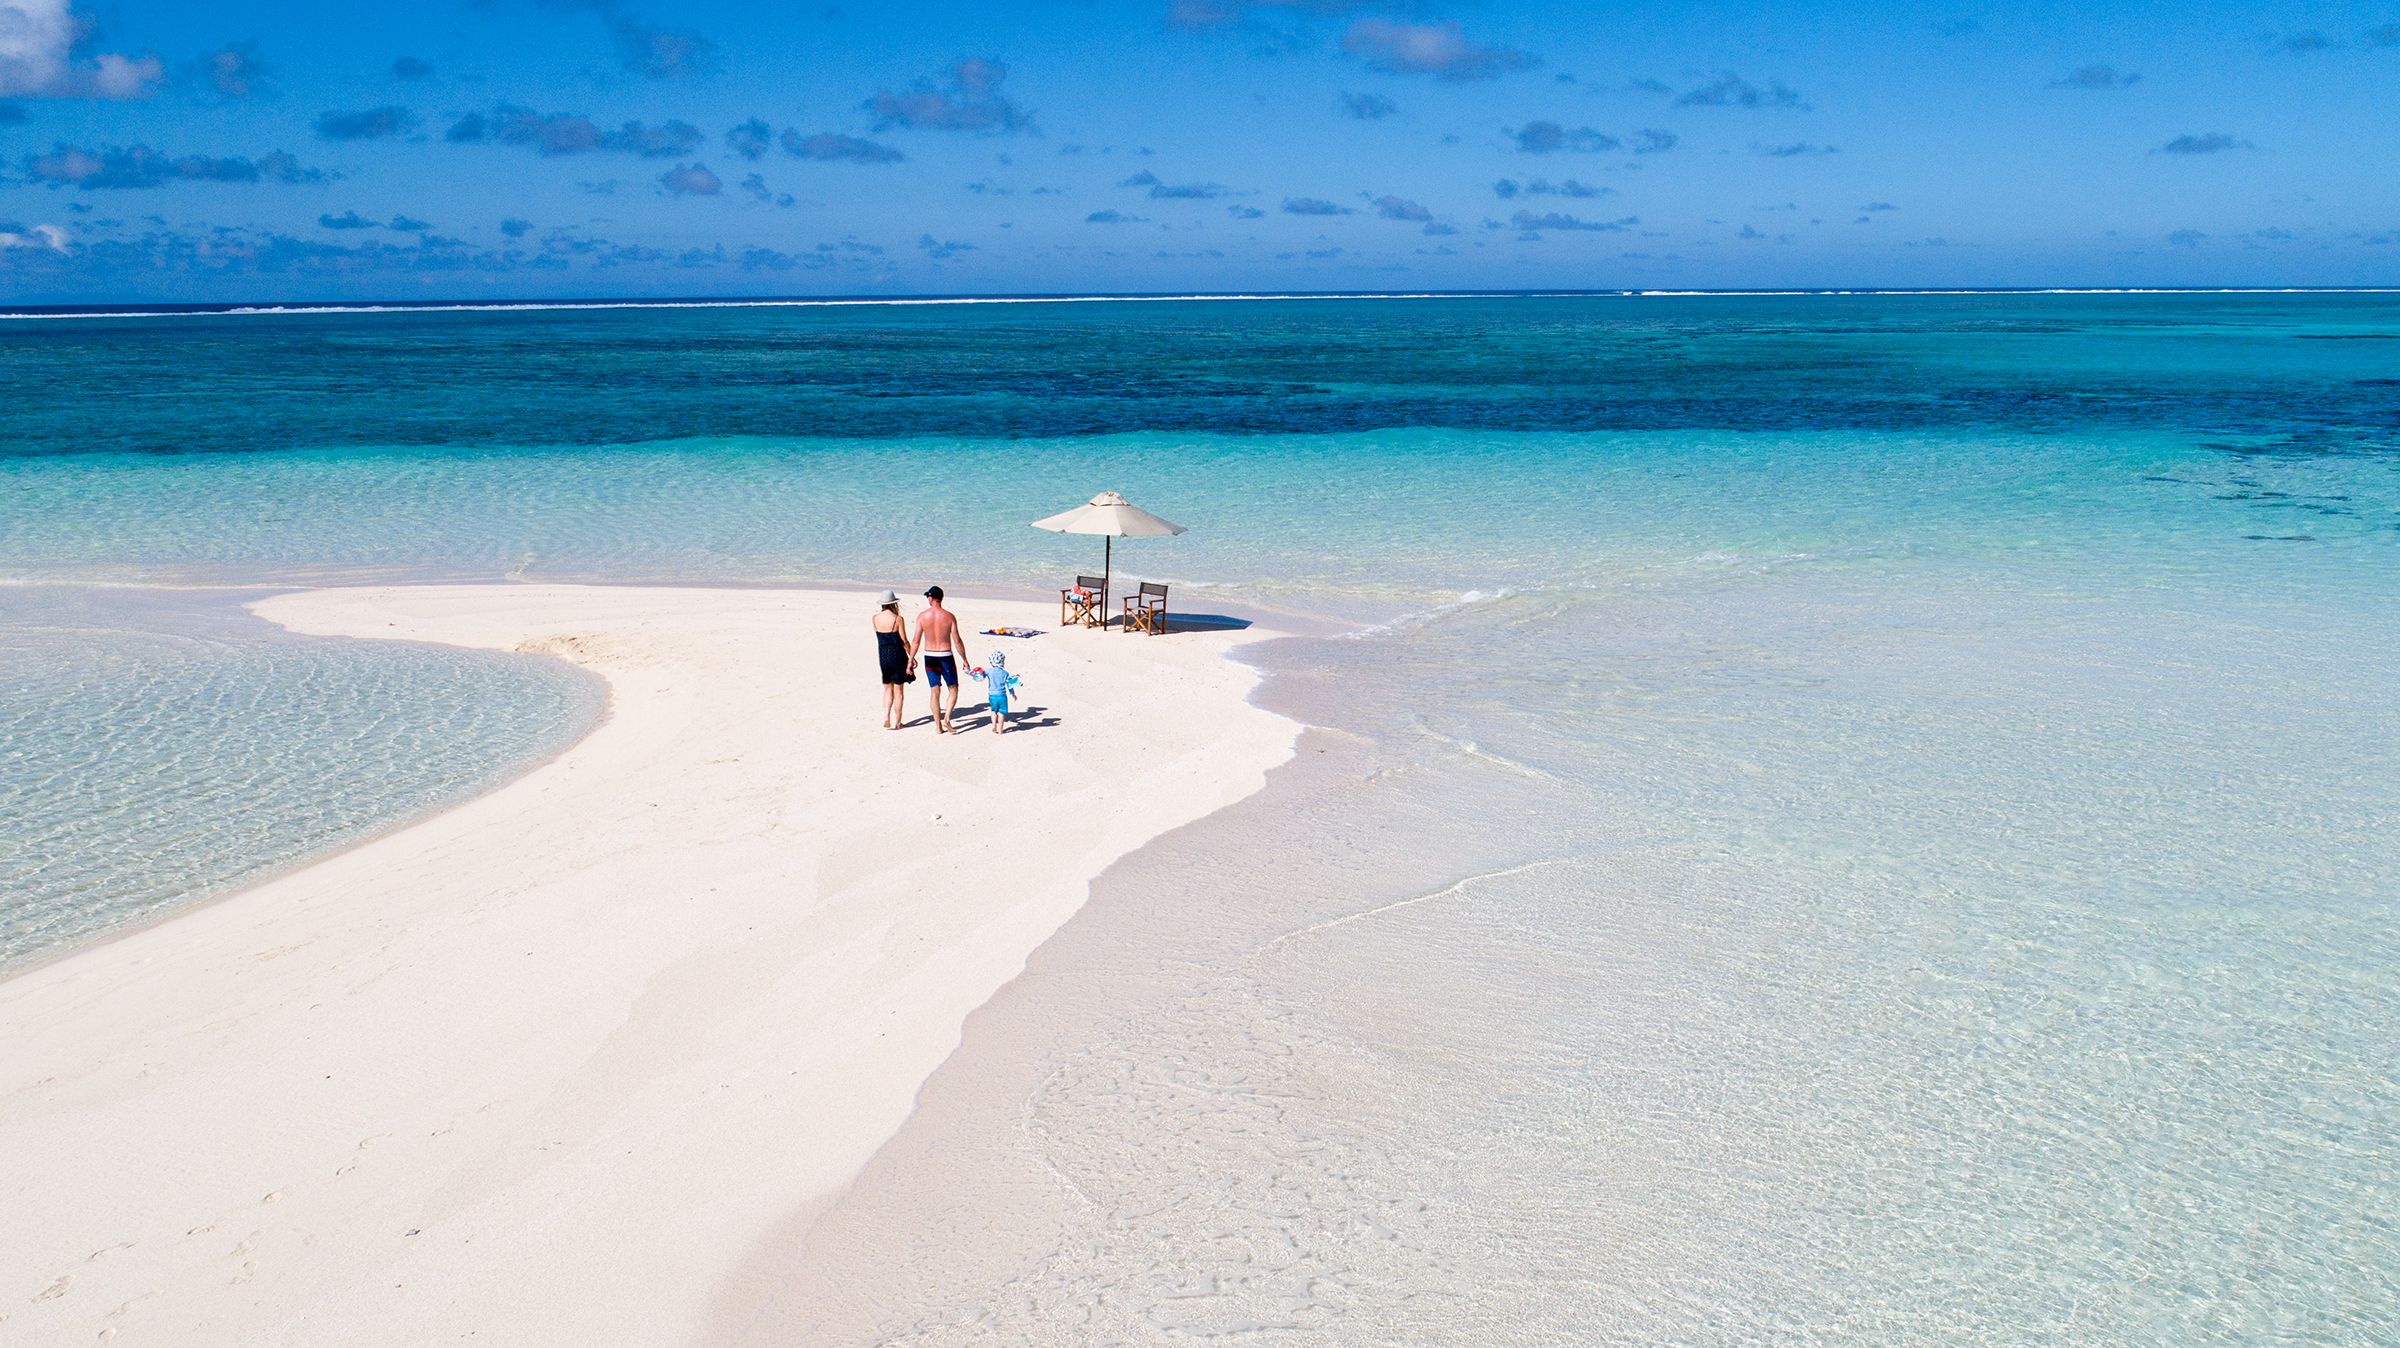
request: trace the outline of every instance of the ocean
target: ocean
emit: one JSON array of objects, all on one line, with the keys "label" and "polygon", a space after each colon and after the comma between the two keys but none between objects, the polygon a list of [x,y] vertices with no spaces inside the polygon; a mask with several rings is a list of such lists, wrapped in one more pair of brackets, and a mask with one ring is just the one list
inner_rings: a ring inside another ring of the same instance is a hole
[{"label": "ocean", "polygon": [[988,1168],[883,1162],[809,1243],[810,1284],[879,1303],[826,1329],[829,1342],[1086,1344],[1241,1334],[1290,1343],[2389,1342],[2400,1333],[2393,1138],[2400,1135],[2400,755],[2400,297],[2351,293],[1542,297],[402,311],[0,319],[0,822],[0,958],[23,961],[203,898],[502,781],[581,733],[597,704],[575,672],[543,660],[280,636],[234,606],[264,588],[370,579],[704,581],[1041,591],[1098,559],[1025,523],[1110,488],[1192,530],[1118,548],[1119,574],[1169,582],[1177,611],[1240,614],[1320,634],[1252,645],[1263,704],[1313,727],[1264,792],[1123,860],[1017,987],[979,1017],[887,1158],[979,1155]]}]

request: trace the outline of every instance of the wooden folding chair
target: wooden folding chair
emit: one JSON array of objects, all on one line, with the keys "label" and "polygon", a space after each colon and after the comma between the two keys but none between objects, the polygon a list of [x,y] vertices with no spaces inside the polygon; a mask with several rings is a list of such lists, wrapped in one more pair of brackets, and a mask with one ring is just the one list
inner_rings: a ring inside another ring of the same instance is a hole
[{"label": "wooden folding chair", "polygon": [[1124,630],[1141,630],[1153,635],[1163,634],[1166,616],[1167,586],[1162,584],[1141,583],[1137,596],[1124,601]]},{"label": "wooden folding chair", "polygon": [[1087,576],[1077,576],[1074,587],[1061,590],[1061,625],[1105,626],[1107,622],[1107,579]]}]

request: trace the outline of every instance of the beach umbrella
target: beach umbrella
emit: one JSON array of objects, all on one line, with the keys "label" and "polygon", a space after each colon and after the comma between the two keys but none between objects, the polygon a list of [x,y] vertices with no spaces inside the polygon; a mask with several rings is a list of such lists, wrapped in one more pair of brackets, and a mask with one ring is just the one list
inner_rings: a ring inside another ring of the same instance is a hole
[{"label": "beach umbrella", "polygon": [[1104,535],[1104,596],[1113,568],[1113,538],[1119,536],[1170,536],[1183,534],[1187,529],[1131,505],[1119,493],[1108,491],[1096,495],[1087,504],[1050,517],[1032,522],[1032,527],[1063,533]]}]

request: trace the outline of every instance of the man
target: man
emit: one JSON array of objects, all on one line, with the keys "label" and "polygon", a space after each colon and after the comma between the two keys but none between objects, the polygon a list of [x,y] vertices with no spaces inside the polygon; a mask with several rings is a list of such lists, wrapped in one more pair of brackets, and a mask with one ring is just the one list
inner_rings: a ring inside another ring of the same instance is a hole
[{"label": "man", "polygon": [[943,607],[944,592],[937,584],[924,592],[929,605],[917,618],[919,655],[928,685],[928,697],[934,709],[937,733],[951,733],[950,719],[958,697],[959,669],[971,665],[955,616]]}]

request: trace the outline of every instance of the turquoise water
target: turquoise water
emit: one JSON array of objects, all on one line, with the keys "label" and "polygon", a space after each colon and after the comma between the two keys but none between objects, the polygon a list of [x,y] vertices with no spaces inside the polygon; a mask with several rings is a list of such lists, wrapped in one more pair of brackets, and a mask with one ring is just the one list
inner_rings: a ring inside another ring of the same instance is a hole
[{"label": "turquoise water", "polygon": [[561,663],[423,645],[289,637],[240,611],[236,599],[68,586],[12,587],[0,596],[0,929],[0,971],[232,890],[465,797],[572,742],[598,713],[603,694],[591,678]]},{"label": "turquoise water", "polygon": [[[2389,1205],[2400,1112],[2396,721],[2400,721],[2400,304],[2375,296],[1964,296],[1620,299],[233,317],[0,322],[7,382],[85,373],[52,402],[0,398],[0,574],[25,595],[124,586],[426,576],[1053,585],[1096,550],[1023,525],[1106,487],[1193,530],[1119,550],[1120,571],[1173,583],[1176,608],[1293,614],[1352,631],[1255,648],[1264,702],[1319,727],[1362,765],[1337,784],[1293,776],[1157,855],[1181,859],[1172,993],[1114,1005],[1100,1030],[1061,1038],[1012,1138],[1080,1199],[1000,1283],[948,1280],[915,1227],[889,1224],[890,1254],[810,1252],[921,1289],[881,1327],[890,1342],[1143,1342],[1237,1330],[1291,1342],[2387,1342],[2400,1334],[2400,1261]],[[501,663],[435,672],[379,707],[496,696]],[[1021,1195],[949,1194],[998,1214]]]},{"label": "turquoise water", "polygon": [[[1921,556],[1843,568],[1757,562],[1684,585],[1529,591],[1455,609],[1401,633],[1270,649],[1267,702],[1373,744],[1363,768],[1295,797],[1296,821],[1249,820],[1290,904],[1233,905],[1242,932],[1156,1004],[1062,1039],[1019,1125],[1076,1200],[1023,1274],[1001,1289],[936,1286],[936,1315],[890,1319],[890,1343],[1140,1342],[1268,1325],[1290,1343],[2383,1343],[2400,1329],[2400,1244],[2388,1219],[2400,1090],[2394,928],[2393,660],[2386,601],[2265,585],[2244,594],[2177,575],[1994,571]],[[1194,900],[1217,886],[1256,888],[1235,863],[1201,863],[1198,880],[1167,870],[1128,878]],[[883,1277],[908,1254],[881,1248],[865,1266]]]}]

